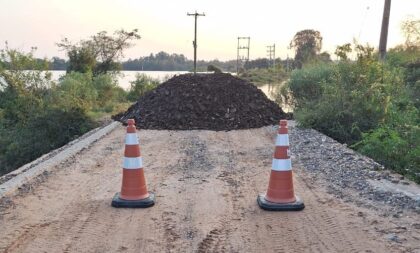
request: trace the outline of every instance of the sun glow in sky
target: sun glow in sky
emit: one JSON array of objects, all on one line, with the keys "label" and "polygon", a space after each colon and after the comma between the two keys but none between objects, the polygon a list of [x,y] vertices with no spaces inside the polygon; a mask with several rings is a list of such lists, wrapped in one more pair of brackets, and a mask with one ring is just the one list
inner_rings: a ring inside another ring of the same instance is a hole
[{"label": "sun glow in sky", "polygon": [[[189,12],[204,12],[206,16],[198,18],[198,59],[217,59],[221,60],[236,59],[237,36],[251,36],[250,59],[266,57],[266,46],[276,43],[276,56],[282,58],[293,57],[294,53],[288,46],[295,33],[304,29],[312,29],[320,31],[323,38],[323,49],[333,54],[336,46],[357,40],[361,43],[368,43],[373,46],[378,47],[384,0],[354,0],[350,1],[338,0],[295,0],[291,1],[267,0],[254,1],[186,0],[171,1],[153,0],[73,0],[69,1],[57,0],[0,0],[0,40],[8,42],[10,47],[28,51],[33,45],[38,48],[36,56],[50,58],[54,56],[66,57],[55,44],[65,37],[73,41],[84,39],[102,30],[112,32],[122,28],[128,30],[138,28],[143,39],[136,42],[134,47],[126,51],[125,58],[136,58],[161,51],[183,54],[192,60],[193,52],[194,18],[186,15]],[[390,22],[388,37],[388,48],[403,43],[404,38],[400,30],[401,21],[411,18],[420,19],[420,0],[393,0],[391,6]]]}]

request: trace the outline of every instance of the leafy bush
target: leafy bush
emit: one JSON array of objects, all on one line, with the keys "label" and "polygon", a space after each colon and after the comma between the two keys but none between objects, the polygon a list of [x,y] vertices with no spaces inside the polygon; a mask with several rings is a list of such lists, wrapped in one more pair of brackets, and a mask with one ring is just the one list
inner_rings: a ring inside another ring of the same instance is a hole
[{"label": "leafy bush", "polygon": [[327,83],[331,82],[334,74],[334,68],[331,67],[333,65],[319,64],[317,65],[311,65],[301,70],[294,70],[291,74],[288,86],[289,86],[293,97],[296,99],[295,102],[299,107],[304,104],[308,103],[312,103],[320,98],[323,92],[323,86]]},{"label": "leafy bush", "polygon": [[97,76],[93,78],[93,86],[97,92],[98,96],[95,103],[95,110],[99,111],[103,111],[112,112],[116,105],[121,102],[125,102],[127,94],[124,89],[119,86],[117,80],[114,75],[107,74],[103,74]]},{"label": "leafy bush", "polygon": [[154,79],[143,74],[136,74],[135,78],[137,78],[135,80],[130,82],[131,85],[127,97],[130,101],[135,101],[140,97],[144,95],[147,92],[155,88],[159,85],[159,81],[160,80]]},{"label": "leafy bush", "polygon": [[275,69],[271,68],[256,68],[244,71],[240,73],[239,77],[253,83],[258,86],[260,86],[273,83],[277,83],[277,84],[281,83],[287,79],[288,75],[284,69],[279,65],[277,65]]},{"label": "leafy bush", "polygon": [[365,64],[348,62],[340,62],[339,64],[331,65],[326,65],[321,68],[317,67],[294,71],[296,72],[292,74],[289,84],[290,91],[294,99],[295,112],[295,116],[302,125],[315,128],[342,142],[351,143],[357,142],[362,138],[361,133],[368,131],[378,126],[378,124],[384,121],[390,105],[390,99],[392,94],[399,94],[398,90],[402,88],[402,78],[399,72],[390,70],[376,63]]},{"label": "leafy bush", "polygon": [[91,75],[85,74],[72,73],[63,78],[58,85],[51,81],[51,75],[46,71],[47,65],[33,58],[32,53],[28,54],[6,48],[0,51],[0,79],[2,80],[0,90],[0,175],[9,172],[51,150],[59,147],[94,127],[93,121],[87,116],[86,111],[92,108],[97,97],[97,92],[92,83]]},{"label": "leafy bush", "polygon": [[417,108],[420,108],[420,46],[418,45],[416,46],[398,46],[390,50],[387,54],[387,63],[391,66],[396,68],[400,68],[404,73],[406,87],[409,91],[409,95]]},{"label": "leafy bush", "polygon": [[20,166],[31,161],[44,154],[67,143],[91,129],[96,125],[86,115],[81,109],[72,109],[68,111],[57,109],[47,109],[31,116],[25,124],[19,123],[12,127],[0,129],[0,135],[1,139],[0,144],[0,174],[7,173]]},{"label": "leafy bush", "polygon": [[363,134],[363,139],[351,146],[360,152],[369,156],[389,168],[409,177],[420,184],[420,146],[418,145],[420,142],[420,112],[411,99],[410,93],[411,89],[403,89],[399,96],[391,100],[391,105],[385,121],[379,127]]},{"label": "leafy bush", "polygon": [[420,184],[420,146],[417,145],[420,143],[420,128],[417,126],[411,126],[397,129],[393,129],[388,126],[384,125],[368,133],[363,133],[363,140],[352,146],[360,152],[371,157],[388,168],[392,169],[401,174],[406,175]]},{"label": "leafy bush", "polygon": [[419,161],[420,125],[418,101],[419,83],[416,68],[412,68],[411,62],[406,57],[407,51],[393,51],[390,56],[390,61],[386,63],[378,62],[372,48],[356,45],[356,52],[358,56],[356,61],[343,60],[335,64],[319,65],[312,65],[293,72],[287,85],[277,96],[282,97],[290,96],[294,109],[294,115],[300,125],[316,129],[341,142],[349,144],[355,149],[373,158],[387,167],[412,178],[418,182],[420,181]]},{"label": "leafy bush", "polygon": [[91,100],[97,98],[93,86],[89,85],[89,76],[74,73],[65,77],[58,87],[51,79],[51,75],[46,71],[47,65],[33,58],[32,53],[27,54],[6,48],[0,53],[0,76],[2,80],[0,94],[0,175],[9,172],[51,150],[65,144],[74,138],[86,132],[94,126],[92,121],[86,116],[85,111],[92,106]]},{"label": "leafy bush", "polygon": [[218,67],[214,65],[211,64],[207,66],[207,71],[210,72],[218,73],[222,73],[221,69]]},{"label": "leafy bush", "polygon": [[2,120],[4,124],[14,124],[17,122],[25,122],[29,115],[33,114],[33,112],[45,106],[44,97],[50,96],[50,87],[54,85],[51,79],[51,75],[47,72],[48,64],[46,61],[36,60],[33,57],[33,50],[29,53],[22,53],[16,50],[9,49],[6,43],[6,48],[0,51],[0,109],[2,112]]},{"label": "leafy bush", "polygon": [[65,75],[54,90],[55,99],[52,103],[56,105],[60,108],[68,109],[73,108],[80,108],[86,112],[90,111],[103,112],[112,112],[116,106],[118,104],[126,101],[126,93],[122,88],[117,85],[117,81],[115,77],[108,74],[104,74],[93,77],[90,72],[84,73],[72,72]]},{"label": "leafy bush", "polygon": [[72,72],[65,75],[60,81],[55,90],[56,94],[55,93],[56,98],[55,102],[58,108],[63,108],[69,110],[72,108],[78,108],[86,112],[93,109],[97,98],[99,97],[98,92],[93,84],[92,80],[92,76],[91,72],[85,73]]}]

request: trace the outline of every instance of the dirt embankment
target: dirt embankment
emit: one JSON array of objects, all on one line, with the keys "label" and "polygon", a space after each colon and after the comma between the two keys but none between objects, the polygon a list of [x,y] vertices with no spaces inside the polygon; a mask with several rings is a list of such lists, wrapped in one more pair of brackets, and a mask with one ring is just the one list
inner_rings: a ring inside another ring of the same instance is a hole
[{"label": "dirt embankment", "polygon": [[[112,196],[119,190],[121,182],[121,168],[125,128],[119,127],[90,148],[60,164],[53,172],[43,175],[15,195],[0,200],[0,252],[418,252],[420,233],[419,215],[412,209],[403,209],[403,216],[383,215],[391,205],[377,201],[374,209],[344,198],[327,187],[332,182],[323,177],[314,177],[303,162],[303,154],[297,153],[309,144],[306,139],[298,138],[299,131],[291,128],[291,145],[301,145],[294,150],[295,192],[304,200],[306,207],[302,212],[269,212],[261,210],[256,203],[257,194],[266,190],[270,170],[275,129],[271,127],[224,132],[204,131],[163,131],[149,130],[139,131],[147,181],[150,190],[156,192],[156,206],[146,209],[115,209],[110,206]],[[356,189],[349,187],[343,194],[357,193]],[[325,177],[336,177],[333,172]],[[367,203],[362,196],[359,201]]]}]

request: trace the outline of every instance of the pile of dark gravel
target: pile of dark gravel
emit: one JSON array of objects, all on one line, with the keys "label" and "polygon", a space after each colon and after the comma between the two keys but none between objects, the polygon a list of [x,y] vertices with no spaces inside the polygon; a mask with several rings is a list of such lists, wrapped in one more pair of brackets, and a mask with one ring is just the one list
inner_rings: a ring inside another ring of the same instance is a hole
[{"label": "pile of dark gravel", "polygon": [[134,118],[138,128],[147,129],[188,130],[196,129],[219,130],[226,130],[256,128],[268,125],[278,124],[279,119],[289,119],[291,115],[286,113],[274,102],[268,99],[263,92],[249,82],[225,73],[217,73],[213,74],[187,74],[175,76],[144,95],[124,113],[113,116],[113,119],[126,123],[127,119]]}]

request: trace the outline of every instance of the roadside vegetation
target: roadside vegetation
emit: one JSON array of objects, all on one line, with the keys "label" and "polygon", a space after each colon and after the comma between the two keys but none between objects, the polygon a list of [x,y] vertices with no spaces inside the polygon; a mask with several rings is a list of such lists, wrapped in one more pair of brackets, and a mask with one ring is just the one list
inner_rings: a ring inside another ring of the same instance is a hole
[{"label": "roadside vegetation", "polygon": [[89,39],[75,43],[65,40],[58,44],[65,50],[70,59],[66,75],[57,81],[52,81],[48,61],[34,58],[34,49],[30,52],[23,52],[9,48],[6,43],[5,48],[0,50],[0,175],[5,174],[31,161],[52,150],[64,145],[95,127],[112,114],[126,110],[131,102],[157,85],[158,81],[142,76],[137,76],[128,92],[117,85],[117,76],[119,68],[118,60],[124,49],[130,47],[129,40],[140,39],[137,30],[130,32],[118,31],[113,35],[108,35],[103,32],[93,36]]},{"label": "roadside vegetation", "polygon": [[[405,44],[389,49],[385,61],[379,61],[377,52],[371,47],[354,42],[338,46],[335,52],[337,60],[333,62],[328,52],[322,52],[322,36],[318,31],[304,30],[297,32],[289,46],[295,50],[295,59],[275,60],[275,68],[266,58],[248,61],[238,75],[258,85],[281,83],[273,96],[280,104],[292,106],[295,118],[300,125],[313,128],[370,157],[387,167],[420,183],[420,108],[420,20],[408,20],[401,25],[406,37]],[[131,46],[130,42],[141,38],[136,30],[130,31],[119,30],[112,35],[101,32],[87,39],[74,43],[66,39],[56,44],[68,54],[68,62],[54,57],[53,62],[34,58],[33,52],[22,52],[6,47],[0,51],[0,175],[11,171],[51,150],[59,147],[99,125],[103,118],[125,110],[133,101],[158,85],[160,81],[138,74],[127,92],[119,87],[116,78],[122,67],[120,63],[124,50]],[[124,68],[155,70],[157,65],[166,70],[191,69],[191,63],[183,55],[162,53],[127,61]],[[216,60],[210,62],[198,62],[203,71],[236,70],[234,61],[222,62]],[[67,68],[67,74],[57,81],[51,80],[51,64]]]},{"label": "roadside vegetation", "polygon": [[289,74],[285,71],[281,65],[277,65],[279,66],[268,68],[254,68],[247,70],[244,71],[239,74],[239,77],[244,79],[258,86],[261,86],[269,84],[279,84],[283,82],[288,78]]},{"label": "roadside vegetation", "polygon": [[[134,59],[129,59],[125,61],[121,62],[121,69],[127,71],[193,71],[194,65],[193,60],[186,58],[183,54],[169,53],[162,51],[155,54],[151,53],[149,56],[145,56]],[[236,72],[236,60],[221,61],[216,59],[208,61],[202,60],[197,60],[197,71],[202,72],[206,72],[207,66],[212,65],[226,72]],[[69,61],[54,56],[49,62],[49,66],[50,70],[66,70],[69,65]]]},{"label": "roadside vegetation", "polygon": [[[239,72],[240,77],[252,82],[258,86],[262,86],[268,84],[274,84],[280,88],[283,87],[279,85],[288,79],[290,75],[290,71],[294,69],[300,69],[305,64],[311,63],[312,64],[331,63],[332,61],[329,52],[320,52],[322,45],[322,38],[320,32],[313,30],[303,30],[298,32],[297,32],[290,44],[290,48],[295,49],[295,58],[282,60],[279,58],[272,60],[265,58],[256,59],[246,62]],[[273,98],[279,95],[277,94],[273,94]]]},{"label": "roadside vegetation", "polygon": [[141,96],[142,96],[147,92],[151,90],[156,88],[159,84],[159,80],[154,79],[146,75],[142,74],[137,74],[136,73],[135,80],[130,82],[130,90],[128,91],[127,98],[129,101],[134,102]]},{"label": "roadside vegetation", "polygon": [[300,125],[316,129],[329,136],[372,158],[386,167],[410,178],[420,184],[420,100],[420,20],[410,20],[403,23],[403,30],[406,34],[407,40],[404,45],[398,46],[389,50],[385,61],[379,61],[377,52],[370,46],[355,43],[339,46],[335,53],[340,60],[333,62],[317,62],[312,61],[321,47],[319,43],[303,43],[296,51],[297,61],[301,62],[291,74],[287,85],[279,91],[276,98],[293,106],[294,110],[294,116]]}]

